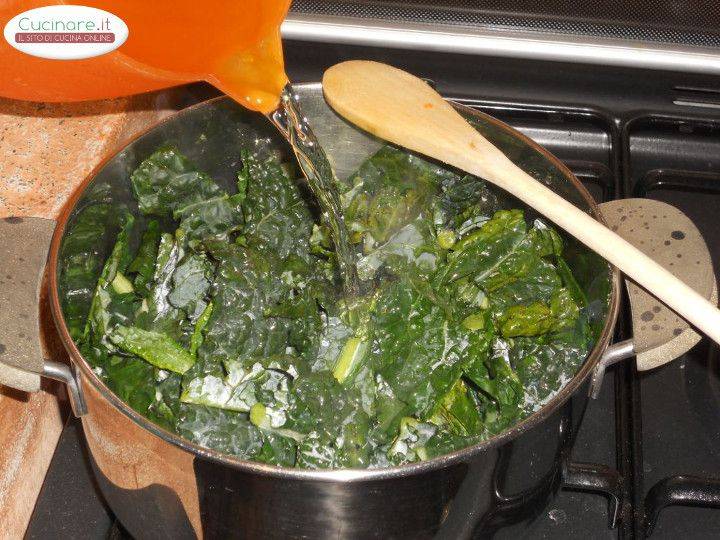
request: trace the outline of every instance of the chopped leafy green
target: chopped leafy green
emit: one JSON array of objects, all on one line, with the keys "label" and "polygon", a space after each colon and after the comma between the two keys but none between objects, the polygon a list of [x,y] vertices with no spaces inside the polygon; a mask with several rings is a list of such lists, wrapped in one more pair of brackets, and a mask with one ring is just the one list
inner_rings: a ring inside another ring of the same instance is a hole
[{"label": "chopped leafy green", "polygon": [[437,427],[435,424],[422,422],[412,417],[406,417],[401,420],[398,434],[388,451],[388,455],[391,461],[397,464],[408,462],[425,460],[429,458],[427,450],[425,446],[437,431]]},{"label": "chopped leafy green", "polygon": [[358,366],[366,354],[368,346],[367,342],[357,337],[353,337],[348,340],[343,347],[333,370],[333,374],[338,381],[342,383],[352,374],[358,369]]},{"label": "chopped leafy green", "polygon": [[449,431],[462,435],[476,434],[481,431],[482,425],[482,420],[477,406],[468,387],[462,380],[458,380],[450,390],[440,401],[436,412],[433,418],[437,424],[442,424],[447,423]]},{"label": "chopped leafy green", "polygon": [[444,279],[453,281],[471,274],[476,283],[483,284],[486,280],[495,277],[504,278],[505,274],[503,266],[514,260],[514,256],[520,250],[522,242],[526,234],[526,225],[522,211],[518,210],[501,210],[496,213],[493,219],[487,221],[477,230],[465,236],[453,245],[452,251],[448,256],[448,262],[442,273]]},{"label": "chopped leafy green", "polygon": [[438,400],[448,392],[461,376],[469,341],[465,337],[466,331],[458,324],[446,319],[444,310],[427,297],[416,292],[399,281],[386,287],[378,301],[373,314],[375,333],[371,350],[373,367],[387,382],[397,397],[409,406],[411,413],[425,419],[430,414]]},{"label": "chopped leafy green", "polygon": [[105,240],[108,235],[117,234],[118,216],[113,206],[104,202],[87,206],[69,226],[61,249],[60,264],[60,282],[62,289],[61,300],[66,323],[73,339],[79,340],[83,334],[89,310],[103,264],[103,260],[107,254],[104,249]]},{"label": "chopped leafy green", "polygon": [[166,335],[137,328],[118,325],[109,332],[109,339],[122,350],[138,356],[156,367],[177,373],[182,374],[192,367],[195,361],[191,354]]},{"label": "chopped leafy green", "polygon": [[171,290],[167,297],[169,303],[176,308],[183,310],[192,321],[196,320],[204,310],[207,305],[204,300],[211,283],[213,268],[211,264],[203,254],[187,254],[172,273]]},{"label": "chopped leafy green", "polygon": [[154,275],[155,263],[158,251],[158,247],[161,232],[159,224],[157,220],[151,220],[142,236],[141,242],[137,254],[131,263],[128,268],[128,272],[135,274],[134,286],[144,294],[148,292]]},{"label": "chopped leafy green", "polygon": [[243,178],[247,178],[247,192],[242,203],[246,222],[244,233],[249,244],[255,248],[264,252],[269,252],[282,259],[293,253],[308,260],[309,241],[313,226],[310,209],[296,183],[285,175],[280,163],[274,158],[263,158],[246,151],[243,156],[244,162]]},{"label": "chopped leafy green", "polygon": [[141,163],[131,176],[132,185],[141,212],[147,215],[164,216],[169,216],[176,212],[181,212],[187,208],[211,199],[223,196],[223,190],[206,174],[198,171],[193,164],[174,147],[167,146],[159,149]]},{"label": "chopped leafy green", "polygon": [[176,430],[183,436],[199,445],[237,456],[242,459],[261,459],[264,444],[264,440],[260,430],[250,422],[246,415],[221,409],[197,406],[181,405]]},{"label": "chopped leafy green", "polygon": [[344,204],[345,218],[355,242],[363,242],[366,247],[373,247],[385,243],[390,237],[415,218],[428,205],[442,169],[418,157],[390,147],[380,149],[373,158],[365,162],[349,180],[351,187],[341,198]]},{"label": "chopped leafy green", "polygon": [[195,325],[190,341],[190,353],[195,357],[198,349],[204,340],[204,332],[212,314],[213,304],[209,303],[197,319]]},{"label": "chopped leafy green", "polygon": [[82,340],[97,344],[101,342],[107,346],[107,341],[104,339],[109,329],[118,322],[126,322],[134,300],[133,294],[128,295],[117,292],[112,285],[118,274],[124,272],[132,258],[129,248],[129,237],[135,221],[134,217],[128,213],[123,216],[124,223],[121,228],[114,246],[100,273],[92,300]]},{"label": "chopped leafy green", "polygon": [[528,225],[522,210],[500,209],[497,198],[482,179],[460,174],[393,147],[385,146],[340,187],[339,198],[350,235],[349,247],[361,286],[357,296],[345,293],[332,230],[304,184],[288,174],[289,168],[261,146],[241,150],[236,192],[227,191],[172,146],[160,147],[130,175],[141,216],[133,216],[123,207],[113,208],[102,195],[77,215],[63,245],[60,268],[64,312],[72,334],[97,373],[122,400],[155,423],[205,447],[247,459],[283,466],[313,468],[382,467],[429,459],[490,438],[540,407],[576,370],[592,343],[586,297],[563,257],[564,244],[556,231],[538,219]]},{"label": "chopped leafy green", "polygon": [[189,240],[202,240],[209,237],[217,237],[226,238],[227,234],[239,229],[242,225],[243,218],[241,206],[242,196],[230,196],[212,179],[204,173],[197,170],[193,164],[174,147],[168,146],[159,149],[141,163],[131,176],[132,185],[141,212],[147,215],[162,216],[171,216],[180,221],[180,228]]}]

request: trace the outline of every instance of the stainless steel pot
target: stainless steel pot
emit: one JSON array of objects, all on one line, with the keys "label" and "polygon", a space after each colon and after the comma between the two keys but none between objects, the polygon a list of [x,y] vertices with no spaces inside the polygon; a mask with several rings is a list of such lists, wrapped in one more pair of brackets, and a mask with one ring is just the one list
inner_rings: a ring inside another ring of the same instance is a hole
[{"label": "stainless steel pot", "polygon": [[[196,445],[149,422],[116,397],[95,374],[70,337],[62,311],[58,275],[64,236],[99,185],[107,186],[115,201],[131,202],[129,173],[161,143],[174,142],[203,170],[230,184],[237,170],[238,149],[242,142],[256,138],[270,138],[280,151],[290,155],[287,145],[264,117],[252,114],[222,97],[182,111],[128,144],[122,151],[104,161],[69,200],[57,223],[33,218],[6,218],[0,225],[0,273],[16,285],[0,287],[2,306],[13,306],[0,315],[0,382],[27,391],[37,390],[42,375],[66,382],[75,414],[81,417],[98,482],[111,508],[129,532],[138,538],[293,537],[303,538],[346,537],[421,538],[435,536],[453,538],[488,532],[532,517],[559,486],[562,463],[584,411],[593,373],[599,386],[605,365],[634,353],[631,341],[608,349],[618,313],[620,290],[619,272],[571,239],[567,239],[567,258],[590,301],[591,320],[596,333],[596,344],[573,378],[543,407],[506,431],[480,444],[425,462],[378,470],[297,470],[244,461]],[[510,127],[478,111],[455,105],[479,130],[521,166],[596,218],[603,219],[595,202],[571,172],[544,149]],[[340,174],[349,172],[378,144],[339,119],[325,106],[319,84],[296,86],[320,140]],[[37,339],[37,299],[49,244],[47,275],[52,308],[58,330],[72,360],[72,366],[43,360]],[[521,207],[520,203],[506,197],[504,206]]]}]

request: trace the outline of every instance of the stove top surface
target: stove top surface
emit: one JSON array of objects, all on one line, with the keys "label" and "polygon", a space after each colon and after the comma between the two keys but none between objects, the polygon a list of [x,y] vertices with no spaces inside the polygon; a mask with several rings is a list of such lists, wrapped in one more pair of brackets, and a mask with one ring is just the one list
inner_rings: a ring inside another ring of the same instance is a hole
[{"label": "stove top surface", "polygon": [[[326,67],[347,58],[372,58],[388,62],[434,80],[440,92],[503,119],[545,146],[569,166],[599,201],[630,197],[650,197],[675,205],[692,218],[705,237],[717,271],[720,267],[720,229],[716,224],[720,203],[720,113],[707,89],[719,83],[711,78],[662,72],[640,73],[620,68],[604,69],[548,63],[542,66],[516,60],[479,59],[460,55],[427,53],[299,43],[288,46],[287,59],[292,81],[318,80]],[[717,347],[705,339],[683,357],[656,370],[639,374],[630,361],[610,368],[599,398],[589,404],[570,458],[581,465],[574,472],[591,470],[590,480],[601,483],[619,477],[612,498],[580,488],[562,489],[522,534],[527,538],[641,538],[652,531],[653,538],[711,538],[720,535],[720,422],[720,361]],[[71,419],[64,430],[26,535],[30,538],[124,538],[124,534],[94,484],[79,422]],[[617,500],[618,518],[615,528],[610,528],[614,496]],[[630,338],[621,317],[617,339]],[[506,538],[501,529],[496,536]]]}]

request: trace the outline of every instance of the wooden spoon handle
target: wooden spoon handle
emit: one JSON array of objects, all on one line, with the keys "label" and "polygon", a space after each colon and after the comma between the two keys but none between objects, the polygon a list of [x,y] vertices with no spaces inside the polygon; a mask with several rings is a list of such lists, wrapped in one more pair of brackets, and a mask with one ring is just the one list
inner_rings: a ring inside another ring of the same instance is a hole
[{"label": "wooden spoon handle", "polygon": [[431,157],[481,177],[501,187],[541,213],[603,257],[715,341],[720,344],[720,311],[706,299],[629,243],[587,214],[534,179],[513,163],[497,148],[480,134],[450,105],[425,82],[406,72],[380,63],[364,61],[350,61],[331,67],[323,76],[323,87],[326,99],[338,113],[363,129],[384,139]]}]

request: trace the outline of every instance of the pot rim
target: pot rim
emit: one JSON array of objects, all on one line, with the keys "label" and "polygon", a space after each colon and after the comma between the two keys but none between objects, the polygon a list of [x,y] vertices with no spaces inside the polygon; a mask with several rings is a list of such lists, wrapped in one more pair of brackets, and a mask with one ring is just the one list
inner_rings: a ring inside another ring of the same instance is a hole
[{"label": "pot rim", "polygon": [[[223,95],[192,105],[164,119],[128,140],[105,156],[76,189],[61,210],[51,243],[48,261],[51,311],[62,341],[74,364],[80,371],[84,379],[118,410],[137,425],[169,443],[197,456],[239,470],[286,479],[338,482],[352,482],[401,477],[433,471],[467,460],[480,453],[499,446],[541,423],[573,395],[592,372],[610,342],[619,312],[620,274],[617,268],[608,263],[611,273],[611,286],[607,316],[602,330],[593,348],[573,378],[539,409],[509,428],[480,443],[425,461],[378,469],[305,469],[276,466],[242,459],[198,445],[151,422],[118,398],[94,372],[77,347],[65,322],[60,303],[57,271],[60,248],[68,221],[80,198],[102,168],[125,148],[159,126],[197,109],[229,98]],[[589,206],[594,217],[601,223],[605,222],[593,197],[567,167],[548,151],[512,127],[489,115],[461,104],[450,101],[455,108],[499,127],[539,152],[567,178]],[[320,84],[311,82],[307,86]]]}]

